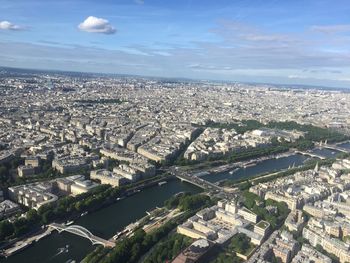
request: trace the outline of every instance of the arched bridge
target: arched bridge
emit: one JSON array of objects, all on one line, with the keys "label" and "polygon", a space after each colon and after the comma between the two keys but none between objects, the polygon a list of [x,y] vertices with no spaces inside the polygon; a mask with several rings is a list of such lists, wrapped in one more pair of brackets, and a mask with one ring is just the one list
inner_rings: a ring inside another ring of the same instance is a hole
[{"label": "arched bridge", "polygon": [[334,144],[328,144],[328,142],[327,141],[323,142],[322,141],[316,144],[317,145],[320,147],[327,148],[327,149],[339,151],[339,152],[350,153],[350,150],[342,147],[337,144],[343,143],[345,142],[342,142]]},{"label": "arched bridge", "polygon": [[56,230],[60,233],[64,231],[83,237],[90,240],[91,241],[93,245],[98,244],[102,245],[106,247],[114,247],[116,243],[104,239],[94,235],[87,229],[81,226],[77,225],[71,225],[69,226],[61,224],[55,223],[53,223],[48,226]]},{"label": "arched bridge", "polygon": [[333,150],[339,151],[345,153],[349,153],[350,151],[349,149],[343,148],[337,145],[331,145],[325,144],[327,145],[323,145],[322,147],[327,148]]},{"label": "arched bridge", "polygon": [[295,153],[296,153],[308,156],[315,158],[320,158],[318,159],[325,160],[326,158],[326,157],[315,153],[309,152],[305,151],[307,152],[301,151],[295,151]]}]

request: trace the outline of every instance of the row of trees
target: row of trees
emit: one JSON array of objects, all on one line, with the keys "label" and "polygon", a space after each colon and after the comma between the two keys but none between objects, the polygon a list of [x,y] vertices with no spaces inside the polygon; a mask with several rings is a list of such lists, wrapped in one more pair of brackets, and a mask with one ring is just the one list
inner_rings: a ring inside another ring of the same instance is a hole
[{"label": "row of trees", "polygon": [[255,120],[245,120],[235,123],[222,123],[208,122],[206,126],[216,128],[234,129],[241,134],[255,129],[264,128],[262,127],[268,128],[288,130],[297,130],[301,131],[306,132],[305,139],[311,141],[321,141],[328,140],[328,142],[337,142],[349,139],[349,136],[347,136],[334,130],[326,128],[317,127],[309,124],[305,125],[304,124],[300,124],[294,121],[289,121],[283,122],[273,121],[266,124],[261,123]]},{"label": "row of trees", "polygon": [[209,206],[212,202],[209,196],[200,194],[194,195],[190,193],[182,193],[184,194],[174,196],[164,202],[165,206],[169,209],[178,208],[183,211],[191,210],[195,210],[201,207],[205,206]]},{"label": "row of trees", "polygon": [[17,183],[16,182],[13,176],[12,178],[11,171],[15,169],[19,166],[24,164],[24,160],[19,157],[17,157],[12,160],[6,163],[0,164],[0,190],[2,187],[2,189],[6,188],[11,185],[15,183]]},{"label": "row of trees", "polygon": [[[116,246],[107,254],[106,254],[100,249],[94,251],[85,258],[83,262],[116,263],[131,263],[138,262],[143,255],[145,254],[155,245],[161,240],[168,236],[171,231],[178,225],[185,221],[188,218],[193,215],[204,206],[212,204],[209,197],[201,194],[192,195],[188,194],[184,194],[170,199],[173,201],[165,202],[170,208],[178,207],[185,212],[183,214],[169,221],[157,229],[146,234],[142,229],[136,230],[133,236],[117,242]],[[180,241],[176,236],[174,239],[168,239],[158,248],[154,248],[162,251],[161,257],[159,260],[164,257],[169,257],[177,254],[184,245],[185,240]],[[176,242],[176,249],[169,244],[175,245]],[[149,262],[156,262],[149,259]],[[149,257],[153,258],[152,253]],[[156,253],[154,257],[159,256]]]},{"label": "row of trees", "polygon": [[166,262],[176,257],[182,250],[190,245],[193,241],[191,238],[175,233],[164,239],[164,241],[159,242],[153,250],[151,254],[147,256],[143,262],[146,263],[161,263]]},{"label": "row of trees", "polygon": [[[281,141],[277,141],[277,138],[273,139],[271,145],[264,147],[260,147],[248,149],[241,152],[234,153],[227,156],[221,156],[207,159],[207,162],[211,162],[221,160],[223,160],[230,163],[259,157],[269,155],[285,152],[292,148],[296,148],[299,150],[306,150],[314,147],[314,142],[319,141],[337,142],[349,139],[350,137],[336,131],[330,129],[318,127],[311,125],[303,125],[292,121],[288,122],[271,122],[267,124],[263,124],[255,120],[245,120],[240,123],[222,123],[208,122],[206,127],[234,129],[239,133],[244,133],[256,129],[263,128],[267,128],[289,130],[297,130],[305,132],[305,136],[294,142]],[[201,161],[194,161],[185,159],[182,157],[177,160],[176,164],[181,166],[198,164]]]},{"label": "row of trees", "polygon": [[116,245],[108,254],[101,257],[101,250],[96,251],[96,250],[89,254],[83,261],[84,262],[114,263],[131,263],[138,262],[142,255],[146,253],[150,249],[160,240],[168,235],[176,225],[175,220],[168,222],[161,227],[147,234],[141,229],[135,231],[133,236],[129,238],[124,239],[116,243]]},{"label": "row of trees", "polygon": [[263,124],[258,121],[254,120],[241,120],[243,121],[238,121],[234,123],[218,123],[211,121],[207,122],[206,126],[209,127],[214,128],[229,129],[233,129],[238,133],[242,134],[246,132],[251,130],[258,129],[264,126]]},{"label": "row of trees", "polygon": [[246,236],[246,235],[242,233],[237,233],[231,240],[231,244],[230,242],[229,249],[230,249],[241,254],[246,255],[250,253],[254,248],[255,246],[251,243],[250,242],[250,238]]},{"label": "row of trees", "polygon": [[0,242],[4,242],[7,239],[18,237],[25,234],[29,233],[32,230],[39,226],[40,222],[40,219],[38,215],[36,210],[31,210],[27,212],[26,217],[22,217],[12,222],[7,221],[9,220],[4,220],[0,222]]},{"label": "row of trees", "polygon": [[289,122],[271,122],[266,125],[266,127],[271,128],[281,129],[288,130],[297,130],[301,131],[306,132],[305,137],[306,140],[313,141],[323,141],[328,140],[328,142],[336,142],[343,141],[349,139],[349,136],[343,134],[331,129],[318,127],[311,125],[307,124],[309,125],[298,124],[297,122],[291,121],[287,121]]},{"label": "row of trees", "polygon": [[[294,173],[309,170],[314,168],[317,163],[321,166],[329,166],[334,162],[337,160],[334,158],[329,158],[324,160],[312,159],[306,162],[303,166],[299,167],[291,168],[285,171],[280,172],[268,177],[258,179],[254,181],[255,184],[259,183],[263,183],[269,181],[274,180],[278,178],[283,177],[294,174]],[[239,189],[243,191],[248,189],[252,186],[251,179],[257,178],[258,177],[262,177],[265,175],[269,174],[270,172],[263,174],[259,174],[253,177],[250,177],[250,179],[234,180],[226,180],[223,184],[228,187],[238,186]],[[340,154],[343,156],[349,156],[346,154]]]},{"label": "row of trees", "polygon": [[215,260],[211,261],[211,263],[238,263],[245,262],[237,256],[227,252],[228,251],[224,251],[218,255]]}]

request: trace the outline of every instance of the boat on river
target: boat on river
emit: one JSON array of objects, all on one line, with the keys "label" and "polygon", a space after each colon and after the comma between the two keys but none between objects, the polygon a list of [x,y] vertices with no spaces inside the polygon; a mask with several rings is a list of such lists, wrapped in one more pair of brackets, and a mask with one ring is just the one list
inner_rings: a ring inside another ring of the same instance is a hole
[{"label": "boat on river", "polygon": [[73,221],[68,221],[64,224],[67,226],[71,225],[75,222]]},{"label": "boat on river", "polygon": [[81,217],[87,215],[88,213],[88,211],[84,211],[86,212],[81,213]]},{"label": "boat on river", "polygon": [[228,173],[231,174],[231,175],[238,170],[240,169],[238,168],[236,168],[232,170]]}]

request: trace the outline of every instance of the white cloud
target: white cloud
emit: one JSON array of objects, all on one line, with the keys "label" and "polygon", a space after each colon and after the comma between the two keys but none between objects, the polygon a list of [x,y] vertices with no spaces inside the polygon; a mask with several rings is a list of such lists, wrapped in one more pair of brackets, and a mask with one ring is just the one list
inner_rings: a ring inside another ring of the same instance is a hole
[{"label": "white cloud", "polygon": [[144,4],[144,0],[135,0],[135,4],[136,3],[140,5],[143,5]]},{"label": "white cloud", "polygon": [[328,34],[344,32],[350,32],[350,24],[342,24],[338,25],[326,25],[322,26],[318,25],[313,26],[310,28],[314,31],[316,31]]},{"label": "white cloud", "polygon": [[14,24],[8,21],[0,21],[0,30],[9,30],[16,31],[23,30],[24,28],[20,26]]},{"label": "white cloud", "polygon": [[116,29],[110,24],[108,20],[102,18],[98,18],[93,16],[89,16],[83,22],[79,24],[78,28],[82,31],[93,33],[113,34],[116,32]]}]

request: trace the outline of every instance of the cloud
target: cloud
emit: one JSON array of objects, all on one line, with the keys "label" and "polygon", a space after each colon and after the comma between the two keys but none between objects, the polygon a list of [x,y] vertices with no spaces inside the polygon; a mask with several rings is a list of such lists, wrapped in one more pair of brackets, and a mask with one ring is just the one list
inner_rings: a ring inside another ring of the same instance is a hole
[{"label": "cloud", "polygon": [[140,5],[143,5],[144,4],[144,0],[135,0],[134,2]]},{"label": "cloud", "polygon": [[321,32],[327,34],[331,34],[345,32],[350,32],[350,24],[343,24],[339,25],[327,25],[323,26],[317,25],[311,27],[311,30]]},{"label": "cloud", "polygon": [[312,77],[303,75],[299,75],[297,74],[295,75],[289,75],[288,78],[291,79],[296,79],[303,80],[307,79],[312,80],[319,80],[324,81],[322,80],[331,81],[348,82],[350,82],[350,78],[345,77],[337,78],[333,77],[329,78],[325,78],[322,76],[318,76]]},{"label": "cloud", "polygon": [[0,30],[7,30],[16,31],[23,30],[24,28],[18,25],[16,25],[8,21],[0,21]]},{"label": "cloud", "polygon": [[265,31],[261,28],[247,24],[242,23],[234,21],[226,20],[221,20],[216,28],[211,29],[210,32],[222,37],[227,43],[235,44],[256,45],[262,45],[271,44],[276,45],[299,44],[300,40],[301,39],[297,39],[295,35],[291,34],[274,33],[270,33]]},{"label": "cloud", "polygon": [[208,65],[204,65],[196,63],[195,64],[191,64],[187,65],[187,67],[192,69],[199,70],[203,70],[220,71],[228,71],[233,69],[232,67],[228,66],[220,66]]},{"label": "cloud", "polygon": [[91,33],[97,33],[110,34],[114,34],[116,31],[116,29],[110,24],[108,20],[102,18],[98,18],[93,16],[88,16],[84,21],[78,25],[79,30]]},{"label": "cloud", "polygon": [[262,27],[225,21],[227,23],[218,23],[215,28],[210,31],[214,36],[210,39],[188,40],[178,43],[165,43],[161,41],[156,41],[149,45],[132,44],[111,49],[104,49],[102,43],[89,43],[93,46],[77,46],[65,43],[58,44],[51,42],[30,45],[26,43],[17,43],[0,41],[0,48],[7,57],[16,59],[16,61],[2,63],[8,66],[30,67],[39,65],[44,68],[99,72],[110,72],[130,74],[140,74],[156,76],[203,78],[269,82],[314,84],[348,86],[347,80],[350,75],[350,38],[346,39],[342,36],[336,34],[332,37],[309,30],[298,32],[291,32],[273,31]]},{"label": "cloud", "polygon": [[332,74],[341,74],[342,72],[341,70],[327,69],[305,69],[302,71],[308,73],[325,74],[329,73]]}]

